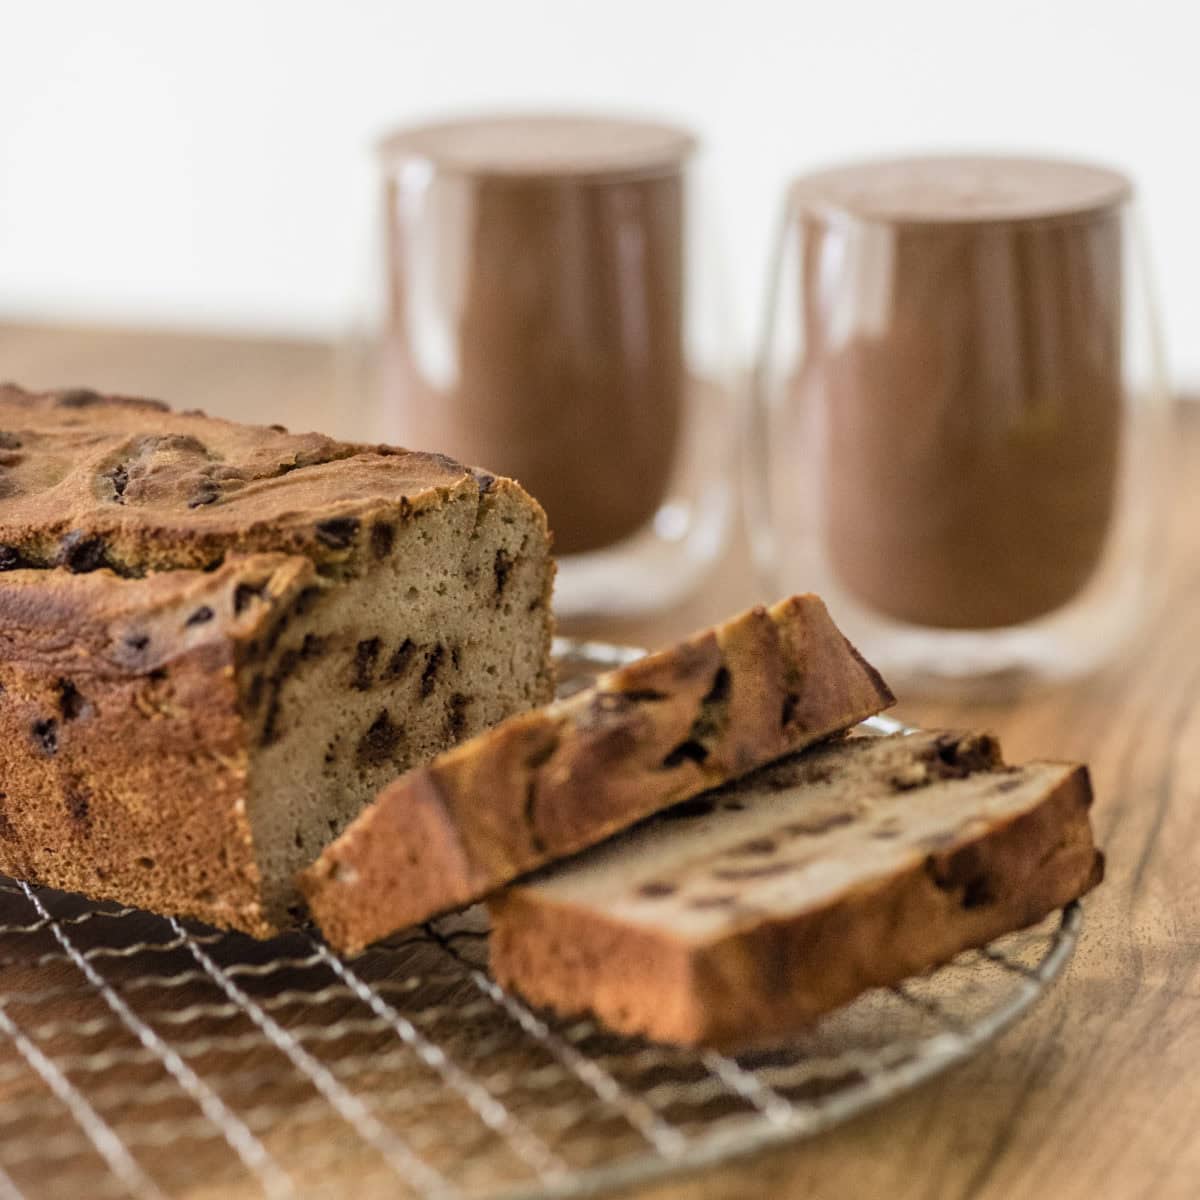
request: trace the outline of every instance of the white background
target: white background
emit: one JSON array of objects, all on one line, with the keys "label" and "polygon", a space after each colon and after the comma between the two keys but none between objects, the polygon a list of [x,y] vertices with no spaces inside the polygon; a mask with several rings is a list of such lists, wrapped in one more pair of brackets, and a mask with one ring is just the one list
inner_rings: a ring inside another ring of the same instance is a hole
[{"label": "white background", "polygon": [[918,0],[655,2],[651,0],[344,0],[206,0],[0,0],[0,318],[330,334],[343,331],[360,284],[374,196],[370,148],[377,135],[398,122],[465,110],[537,105],[608,108],[666,115],[694,124],[707,140],[719,179],[734,293],[745,339],[753,335],[776,207],[788,175],[842,158],[919,149],[1006,149],[1062,152],[1124,164],[1140,182],[1165,310],[1169,354],[1178,380],[1200,384],[1200,137],[1200,70],[1191,0],[1131,2]]}]

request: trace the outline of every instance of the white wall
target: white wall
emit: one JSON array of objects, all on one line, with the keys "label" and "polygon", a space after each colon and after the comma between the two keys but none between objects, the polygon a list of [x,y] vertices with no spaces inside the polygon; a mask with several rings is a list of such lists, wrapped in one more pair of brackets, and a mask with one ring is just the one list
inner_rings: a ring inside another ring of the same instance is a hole
[{"label": "white wall", "polygon": [[1177,377],[1200,383],[1200,180],[1195,166],[1200,87],[1191,0],[1145,0],[1136,4],[1043,0],[828,0],[824,3],[679,0],[207,0],[206,4],[143,0],[0,0],[0,317],[338,333],[359,282],[373,196],[369,145],[391,123],[460,109],[547,104],[657,111],[695,124],[707,137],[723,187],[737,298],[747,332],[754,327],[770,231],[784,180],[796,169],[845,157],[912,149],[1003,148],[1070,153],[1124,163],[1141,182],[1167,317],[1168,346]]}]

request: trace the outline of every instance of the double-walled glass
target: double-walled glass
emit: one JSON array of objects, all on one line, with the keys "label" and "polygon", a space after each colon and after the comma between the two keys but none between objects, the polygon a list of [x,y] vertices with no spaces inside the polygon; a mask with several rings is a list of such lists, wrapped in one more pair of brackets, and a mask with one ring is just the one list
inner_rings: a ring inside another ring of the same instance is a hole
[{"label": "double-walled glass", "polygon": [[732,509],[735,409],[727,331],[695,141],[687,130],[614,118],[538,114],[454,121],[398,131],[381,146],[385,228],[386,301],[376,356],[380,433],[399,444],[436,450],[518,479],[547,509],[560,564],[555,600],[559,615],[636,613],[666,606],[693,589],[724,546]]},{"label": "double-walled glass", "polygon": [[1102,663],[1125,645],[1152,607],[1159,576],[1167,404],[1156,320],[1130,182],[1119,171],[1059,161],[953,157],[864,164],[802,178],[789,190],[757,373],[749,482],[756,561],[776,591],[819,590],[862,651],[898,688],[968,694],[1079,674]]}]

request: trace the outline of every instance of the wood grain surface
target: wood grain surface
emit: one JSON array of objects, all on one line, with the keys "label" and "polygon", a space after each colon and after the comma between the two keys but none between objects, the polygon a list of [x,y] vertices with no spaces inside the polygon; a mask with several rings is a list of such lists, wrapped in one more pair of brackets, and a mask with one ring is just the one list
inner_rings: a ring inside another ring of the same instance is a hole
[{"label": "wood grain surface", "polygon": [[[646,1200],[741,1200],[748,1197],[860,1198],[885,1200],[972,1200],[1194,1197],[1200,1195],[1200,408],[1185,405],[1179,421],[1162,606],[1126,658],[1088,680],[981,708],[901,698],[897,714],[918,724],[987,726],[1001,735],[1010,755],[1084,759],[1092,765],[1097,801],[1094,819],[1109,862],[1108,881],[1087,902],[1083,941],[1067,973],[1033,1014],[969,1064],[818,1139],[635,1193]],[[32,386],[85,385],[153,395],[220,414],[351,433],[370,425],[338,386],[339,366],[332,348],[323,345],[116,331],[58,330],[0,326],[0,377]],[[701,595],[676,611],[639,623],[590,622],[579,631],[653,646],[763,596],[755,585],[740,539]]]}]

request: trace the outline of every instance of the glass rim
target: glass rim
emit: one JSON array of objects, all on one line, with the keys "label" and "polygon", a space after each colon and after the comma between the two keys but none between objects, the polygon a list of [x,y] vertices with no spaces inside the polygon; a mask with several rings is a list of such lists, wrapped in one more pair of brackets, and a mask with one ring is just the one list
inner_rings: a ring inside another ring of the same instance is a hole
[{"label": "glass rim", "polygon": [[[702,147],[697,135],[682,125],[610,112],[557,110],[515,110],[497,113],[468,114],[404,126],[386,133],[375,141],[375,160],[389,173],[414,162],[425,163],[434,175],[455,176],[493,183],[589,185],[658,178],[683,173]],[[510,132],[539,137],[541,147],[515,156],[487,140],[492,134]]]},{"label": "glass rim", "polygon": [[[1020,230],[1102,222],[1137,206],[1140,195],[1130,174],[1110,165],[1061,156],[1039,156],[1004,153],[926,153],[838,163],[791,177],[785,193],[785,211],[834,224],[873,226],[908,232]],[[1017,187],[1007,187],[1009,174],[1019,177]],[[910,188],[907,200],[901,189]],[[894,179],[883,182],[889,172]]]}]

